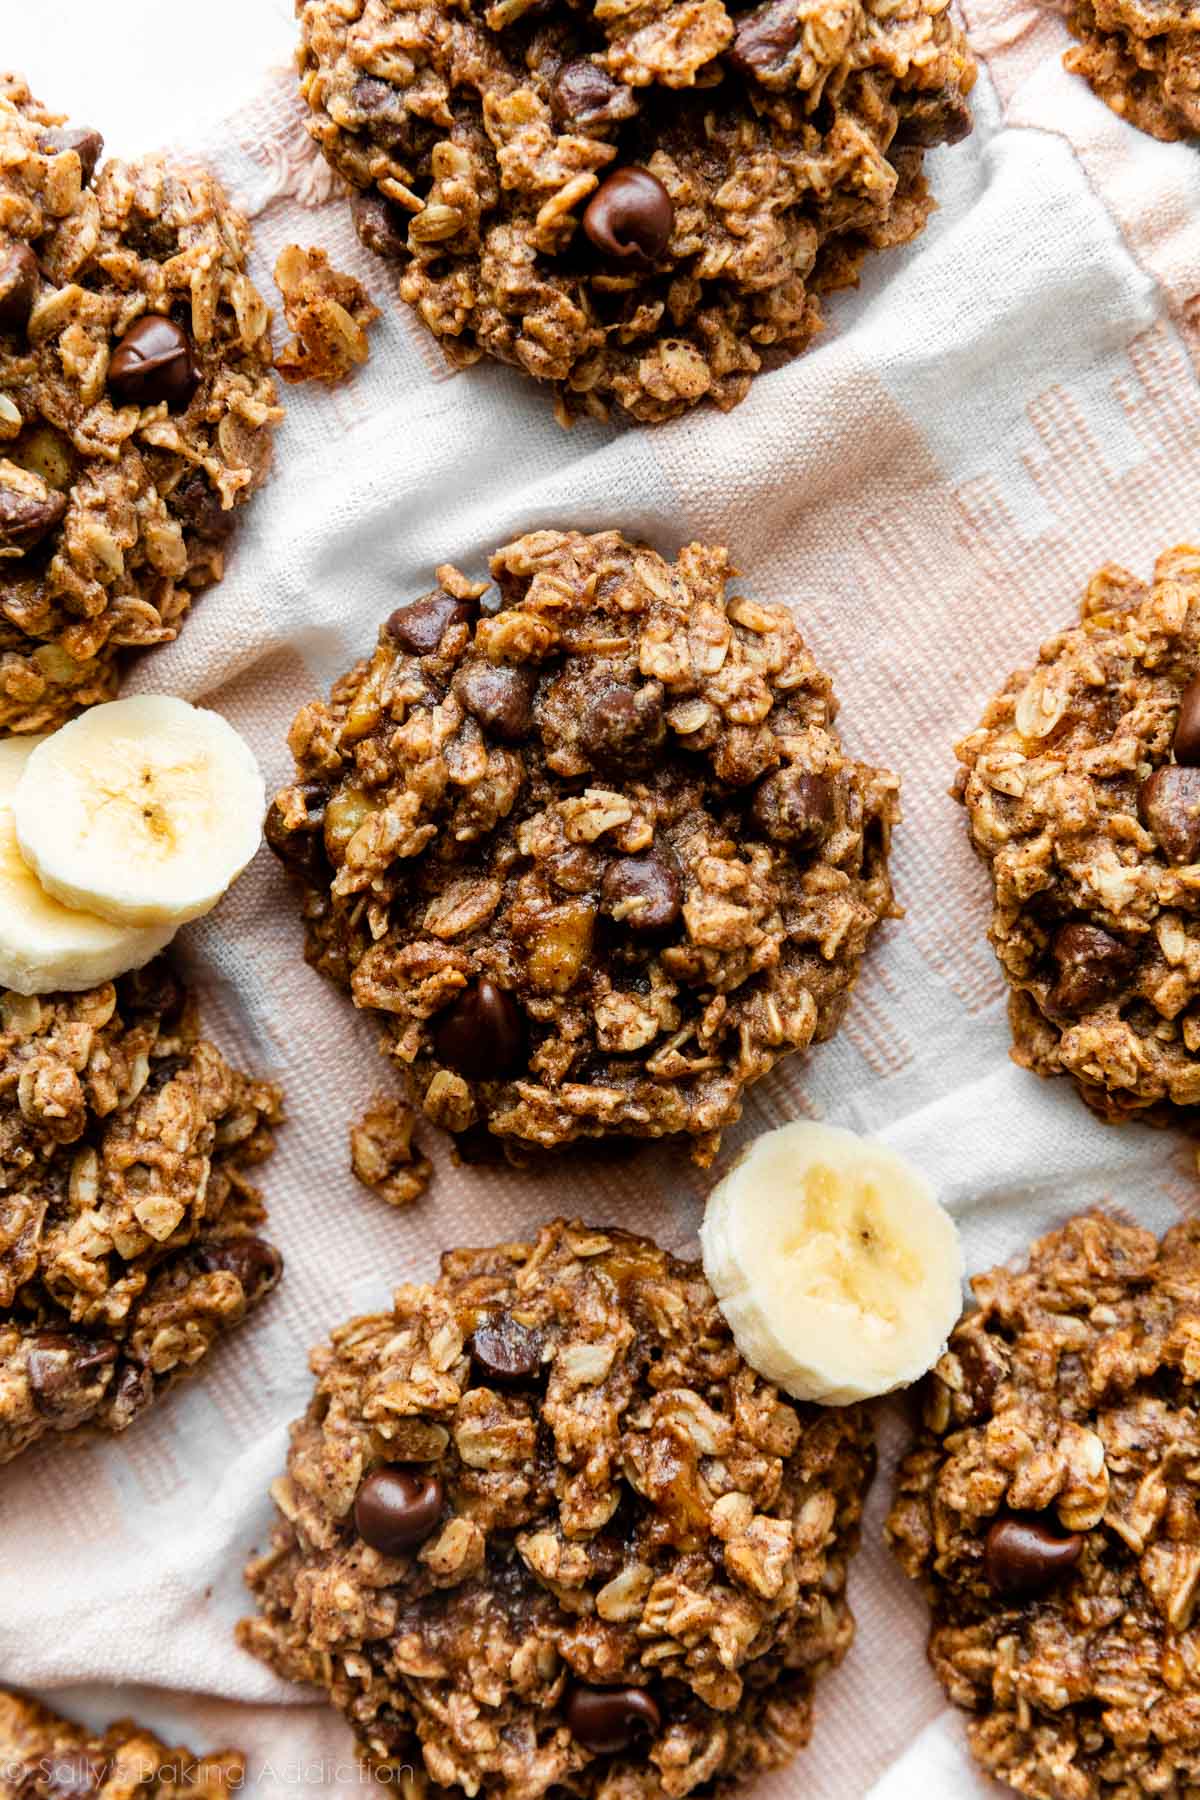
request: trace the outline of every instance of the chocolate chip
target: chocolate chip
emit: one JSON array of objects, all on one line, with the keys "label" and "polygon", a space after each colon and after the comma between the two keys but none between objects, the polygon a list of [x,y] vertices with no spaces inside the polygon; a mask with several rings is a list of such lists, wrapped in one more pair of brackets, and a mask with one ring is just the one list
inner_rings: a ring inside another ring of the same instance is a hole
[{"label": "chocolate chip", "polygon": [[307,810],[305,824],[292,828],[285,824],[283,811],[277,800],[271,803],[264,824],[264,837],[269,847],[284,865],[315,885],[322,885],[329,880],[329,867],[322,829],[329,792],[317,783],[305,783],[302,790]]},{"label": "chocolate chip", "polygon": [[79,156],[83,185],[90,184],[103,149],[104,140],[98,131],[88,128],[69,128],[55,127],[42,132],[38,139],[39,149],[45,152],[59,153],[73,150]]},{"label": "chocolate chip", "polygon": [[1174,755],[1178,763],[1190,766],[1200,765],[1200,675],[1188,682],[1181,696],[1173,743]]},{"label": "chocolate chip", "polygon": [[354,82],[350,95],[351,101],[358,110],[371,118],[394,109],[398,94],[391,85],[377,77],[363,75]]},{"label": "chocolate chip", "polygon": [[380,1466],[367,1475],[359,1487],[354,1505],[354,1523],[359,1536],[368,1545],[386,1555],[398,1555],[424,1541],[439,1524],[444,1505],[444,1489],[439,1478],[421,1466],[394,1464]]},{"label": "chocolate chip", "polygon": [[1000,1378],[1000,1369],[985,1350],[979,1336],[965,1335],[951,1345],[959,1363],[963,1381],[958,1399],[975,1422],[990,1416]]},{"label": "chocolate chip", "polygon": [[756,788],[750,811],[753,822],[765,836],[775,841],[813,847],[827,837],[835,818],[833,785],[827,777],[788,766],[769,775]]},{"label": "chocolate chip", "polygon": [[150,1368],[124,1361],[106,1395],[104,1411],[106,1424],[119,1431],[125,1429],[150,1403],[154,1395],[154,1379]]},{"label": "chocolate chip", "polygon": [[170,509],[183,525],[205,539],[224,541],[232,532],[235,521],[234,508],[223,508],[221,499],[202,470],[191,470],[170,493]]},{"label": "chocolate chip", "polygon": [[558,122],[576,127],[586,127],[633,117],[637,111],[637,101],[632,90],[588,58],[566,62],[560,69],[551,86],[551,107]]},{"label": "chocolate chip", "polygon": [[471,1359],[477,1373],[487,1382],[503,1386],[525,1384],[538,1375],[541,1369],[541,1343],[539,1335],[513,1318],[509,1312],[501,1311],[489,1315],[476,1326],[469,1345]]},{"label": "chocolate chip", "polygon": [[62,519],[67,509],[67,497],[32,477],[28,488],[0,481],[0,547],[22,555],[41,541]]},{"label": "chocolate chip", "polygon": [[0,331],[17,333],[23,331],[27,323],[36,297],[39,280],[39,266],[35,254],[26,243],[16,242],[0,250]]},{"label": "chocolate chip", "polygon": [[179,1054],[155,1054],[143,1093],[147,1095],[157,1094],[191,1067],[189,1056]]},{"label": "chocolate chip", "polygon": [[434,1047],[439,1060],[472,1080],[495,1079],[512,1072],[525,1058],[525,1026],[520,1007],[510,994],[484,977],[468,986],[454,1003],[439,1016],[434,1027]]},{"label": "chocolate chip", "polygon": [[646,169],[633,167],[616,170],[601,183],[584,212],[582,223],[586,236],[603,255],[638,268],[648,268],[661,259],[668,246],[674,223],[674,206],[663,184]]},{"label": "chocolate chip", "polygon": [[919,146],[924,148],[957,143],[970,133],[972,126],[970,110],[956,88],[945,88],[932,95],[906,99],[893,142],[897,146]]},{"label": "chocolate chip", "polygon": [[116,1343],[106,1339],[92,1339],[76,1333],[43,1333],[30,1340],[27,1352],[26,1371],[32,1398],[38,1411],[63,1427],[79,1422],[96,1409],[109,1382],[118,1351]]},{"label": "chocolate chip", "polygon": [[417,656],[429,655],[437,650],[450,626],[470,620],[473,609],[470,604],[441,590],[435,590],[431,594],[396,610],[388,619],[386,628],[389,635],[405,649]]},{"label": "chocolate chip", "polygon": [[239,1236],[226,1239],[200,1240],[193,1249],[192,1259],[197,1269],[204,1273],[227,1272],[235,1276],[242,1286],[248,1303],[257,1301],[276,1285],[282,1273],[283,1261],[281,1254],[275,1247],[254,1236]]},{"label": "chocolate chip", "polygon": [[496,740],[508,744],[520,742],[528,736],[532,726],[532,706],[537,679],[531,670],[509,666],[496,666],[486,662],[475,662],[460,670],[455,678],[454,689],[461,703]]},{"label": "chocolate chip", "polygon": [[1117,996],[1126,985],[1135,963],[1134,951],[1100,927],[1074,922],[1061,928],[1054,939],[1050,953],[1058,967],[1058,977],[1047,996],[1047,1010],[1053,1016],[1076,1017]]},{"label": "chocolate chip", "polygon": [[804,21],[794,0],[767,0],[766,4],[743,16],[738,26],[733,45],[726,54],[726,61],[741,74],[755,78],[783,75],[790,55],[800,43],[804,29]]},{"label": "chocolate chip", "polygon": [[1153,832],[1168,860],[1176,864],[1189,864],[1200,860],[1200,768],[1170,763],[1156,770],[1143,782],[1139,791],[1139,812],[1147,828]]},{"label": "chocolate chip", "polygon": [[396,258],[408,255],[407,238],[408,217],[381,196],[356,190],[351,197],[351,215],[360,242],[375,255],[387,258]]},{"label": "chocolate chip", "polygon": [[605,872],[601,885],[601,909],[633,933],[652,935],[667,931],[677,922],[681,911],[682,882],[677,860],[668,848],[660,847],[644,853],[614,859]]},{"label": "chocolate chip", "polygon": [[579,722],[580,745],[594,764],[622,769],[650,758],[665,736],[661,687],[655,682],[640,687],[613,682],[583,700]]},{"label": "chocolate chip", "polygon": [[985,1542],[984,1567],[987,1580],[995,1592],[1006,1596],[1027,1597],[1042,1592],[1080,1560],[1084,1539],[1079,1533],[1060,1536],[1039,1520],[1005,1517],[996,1520],[989,1529]]},{"label": "chocolate chip", "polygon": [[159,958],[123,977],[120,986],[120,1003],[122,1012],[127,1015],[154,1015],[165,1026],[178,1020],[186,1000],[185,988],[169,963],[163,958]]},{"label": "chocolate chip", "polygon": [[409,110],[404,92],[378,77],[362,76],[355,82],[351,92],[351,101],[363,117],[369,120],[372,143],[401,158],[410,159],[417,157],[433,142],[436,133],[429,123]]},{"label": "chocolate chip", "polygon": [[146,407],[164,402],[172,413],[186,409],[200,382],[200,373],[188,335],[176,321],[154,312],[142,316],[128,328],[111,354],[107,381],[109,394],[116,405]]},{"label": "chocolate chip", "polygon": [[576,1683],[568,1692],[564,1709],[567,1726],[575,1740],[584,1748],[598,1755],[611,1755],[627,1749],[640,1738],[657,1734],[661,1724],[660,1708],[644,1689],[633,1687],[595,1688]]}]

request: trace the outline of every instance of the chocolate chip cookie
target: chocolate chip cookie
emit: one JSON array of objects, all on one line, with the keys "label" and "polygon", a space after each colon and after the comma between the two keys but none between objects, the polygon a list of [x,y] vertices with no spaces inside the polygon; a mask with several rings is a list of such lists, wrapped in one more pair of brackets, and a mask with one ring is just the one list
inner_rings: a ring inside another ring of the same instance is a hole
[{"label": "chocolate chip cookie", "polygon": [[502,547],[492,558],[493,587],[443,565],[436,591],[396,611],[382,628],[375,653],[296,717],[290,736],[297,781],[278,795],[267,818],[267,839],[304,885],[308,958],[381,1020],[385,1046],[428,1116],[453,1133],[490,1132],[510,1146],[553,1148],[583,1136],[689,1137],[698,1162],[712,1161],[722,1128],[739,1116],[742,1092],[786,1054],[834,1032],[874,926],[894,912],[887,857],[898,779],[846,758],[833,727],[837,703],[788,611],[730,592],[726,550],[692,543],[673,562],[616,534],[540,531]]},{"label": "chocolate chip cookie", "polygon": [[584,413],[603,418],[613,402],[641,421],[667,420],[706,398],[726,410],[741,400],[764,360],[800,352],[821,327],[823,294],[854,283],[867,251],[905,242],[921,230],[933,205],[922,173],[926,148],[967,134],[974,62],[943,0],[772,0],[738,11],[717,0],[651,0],[591,6],[558,0],[302,0],[301,82],[313,138],[350,185],[362,242],[400,265],[400,291],[457,367],[491,355],[553,386],[562,423]]},{"label": "chocolate chip cookie", "polygon": [[1064,57],[1065,67],[1085,78],[1100,98],[1118,114],[1154,137],[1169,141],[1200,134],[1200,13],[1186,0],[1075,0],[1067,13],[1069,28],[1081,42]]},{"label": "chocolate chip cookie", "polygon": [[278,409],[270,368],[269,311],[246,274],[247,228],[208,173],[151,160],[102,164],[99,132],[65,126],[33,100],[20,78],[0,75],[0,731],[42,731],[115,692],[121,653],[174,638],[195,593],[220,577],[235,510],[267,476]]},{"label": "chocolate chip cookie", "polygon": [[94,1732],[61,1717],[31,1698],[0,1690],[0,1794],[7,1800],[126,1800],[135,1793],[139,1800],[194,1800],[197,1795],[218,1800],[237,1792],[244,1784],[245,1762],[240,1752],[227,1749],[199,1758],[183,1747],[170,1747],[129,1718],[116,1721],[105,1732]]},{"label": "chocolate chip cookie", "polygon": [[549,1792],[657,1797],[705,1793],[788,1760],[810,1737],[814,1677],[842,1658],[854,1634],[845,1581],[875,1456],[866,1412],[790,1405],[741,1359],[698,1264],[678,1261],[639,1236],[557,1220],[532,1243],[447,1252],[436,1282],[398,1288],[392,1311],[351,1320],[313,1354],[316,1393],[292,1436],[287,1472],[272,1488],[280,1510],[271,1545],[247,1570],[263,1614],[242,1624],[239,1640],[287,1678],[321,1685],[350,1722],[365,1762],[391,1772],[410,1764],[453,1791],[524,1800]]},{"label": "chocolate chip cookie", "polygon": [[212,1044],[198,1038],[196,1008],[164,962],[83,993],[35,998],[0,991],[0,1463],[57,1434],[122,1431],[273,1289],[283,1266],[278,1252],[255,1233],[266,1214],[246,1171],[269,1154],[281,1112],[279,1089],[233,1071]]},{"label": "chocolate chip cookie", "polygon": [[1071,1074],[1090,1107],[1109,1120],[1136,1114],[1157,1123],[1193,1119],[1200,1104],[1200,626],[1200,550],[1179,545],[1160,556],[1150,586],[1112,565],[1099,570],[1084,595],[1081,624],[1047,640],[1036,668],[1017,671],[987,709],[981,726],[957,747],[961,768],[956,791],[966,806],[972,843],[991,871],[995,892],[990,936],[1011,989],[1009,1010],[1017,1062],[1044,1075]]},{"label": "chocolate chip cookie", "polygon": [[1181,1223],[1162,1239],[1099,1216],[1083,1216],[1034,1244],[1025,1269],[996,1268],[972,1281],[978,1308],[964,1316],[925,1385],[922,1428],[900,1471],[886,1533],[906,1573],[922,1583],[932,1608],[931,1662],[950,1699],[975,1713],[967,1729],[972,1751],[985,1768],[1023,1794],[1045,1800],[1119,1800],[1195,1793],[1200,1785],[1200,1675],[1191,1623],[1200,1580],[1200,1222]]}]

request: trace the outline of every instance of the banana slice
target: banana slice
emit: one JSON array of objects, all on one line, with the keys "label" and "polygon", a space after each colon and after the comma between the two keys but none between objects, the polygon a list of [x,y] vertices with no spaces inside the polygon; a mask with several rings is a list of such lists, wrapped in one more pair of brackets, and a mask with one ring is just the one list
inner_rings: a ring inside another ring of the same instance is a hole
[{"label": "banana slice", "polygon": [[157,955],[175,934],[172,926],[145,928],[115,925],[88,913],[71,910],[45,893],[19,851],[10,799],[34,749],[45,740],[37,737],[0,741],[0,986],[24,995],[82,991],[140,967]]},{"label": "banana slice", "polygon": [[833,1405],[869,1398],[914,1381],[936,1361],[962,1308],[963,1263],[956,1227],[919,1171],[884,1146],[843,1129],[811,1122],[795,1122],[761,1136],[710,1195],[701,1234],[704,1269],[741,1352],[753,1368],[797,1398]]},{"label": "banana slice", "polygon": [[30,756],[12,799],[20,851],[47,891],[68,906],[126,926],[179,925],[210,911],[255,853],[265,807],[264,783],[252,751],[222,717],[170,696],[140,695],[93,707],[40,743]]}]

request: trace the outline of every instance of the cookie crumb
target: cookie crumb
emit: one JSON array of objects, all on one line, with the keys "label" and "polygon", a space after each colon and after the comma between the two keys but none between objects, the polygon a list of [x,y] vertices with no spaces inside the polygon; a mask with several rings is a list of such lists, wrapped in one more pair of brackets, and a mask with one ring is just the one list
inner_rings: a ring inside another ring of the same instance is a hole
[{"label": "cookie crumb", "polygon": [[431,1164],[413,1145],[416,1116],[413,1109],[398,1099],[380,1097],[375,1100],[359,1122],[350,1129],[351,1168],[357,1180],[392,1207],[408,1206],[423,1194],[431,1177]]},{"label": "cookie crumb", "polygon": [[290,384],[312,379],[333,383],[346,378],[369,357],[366,328],[381,315],[359,280],[331,266],[326,251],[292,244],[285,247],[275,263],[274,278],[283,299],[285,318],[296,335],[275,357],[275,370]]}]

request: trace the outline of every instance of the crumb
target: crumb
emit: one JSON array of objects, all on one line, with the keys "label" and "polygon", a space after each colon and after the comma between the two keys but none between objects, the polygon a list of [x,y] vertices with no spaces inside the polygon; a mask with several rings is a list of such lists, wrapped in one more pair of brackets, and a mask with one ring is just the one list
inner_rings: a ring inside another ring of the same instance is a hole
[{"label": "crumb", "polygon": [[424,1193],[432,1174],[431,1163],[412,1145],[416,1116],[413,1109],[400,1100],[383,1097],[375,1100],[362,1119],[350,1131],[351,1168],[358,1181],[393,1207],[408,1206]]},{"label": "crumb", "polygon": [[287,321],[296,335],[275,358],[275,369],[289,383],[315,379],[332,383],[347,378],[355,366],[365,364],[369,354],[366,328],[381,315],[360,281],[330,266],[328,255],[319,248],[304,249],[294,244],[284,247],[275,265],[274,278],[282,297]]}]

